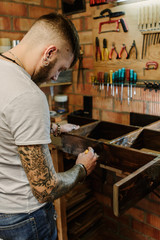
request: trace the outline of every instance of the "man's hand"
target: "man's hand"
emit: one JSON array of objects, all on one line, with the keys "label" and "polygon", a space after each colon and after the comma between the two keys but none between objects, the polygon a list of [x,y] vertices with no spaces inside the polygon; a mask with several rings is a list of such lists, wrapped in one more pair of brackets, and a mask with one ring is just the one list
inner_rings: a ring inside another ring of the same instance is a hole
[{"label": "man's hand", "polygon": [[95,167],[97,163],[98,155],[95,153],[94,152],[93,148],[89,147],[88,150],[88,151],[89,152],[85,151],[79,154],[77,160],[76,159],[76,164],[79,164],[80,163],[84,165],[87,171],[87,175],[88,175],[92,172]]},{"label": "man's hand", "polygon": [[68,123],[68,124],[61,125],[61,132],[70,132],[70,131],[79,129],[81,127],[79,125],[71,124]]},{"label": "man's hand", "polygon": [[[68,124],[64,124],[60,125],[60,131],[61,133],[70,132],[70,131],[79,129],[81,127],[78,125],[72,124],[66,123]],[[52,124],[52,128],[54,132],[57,130],[57,124],[53,123]]]}]

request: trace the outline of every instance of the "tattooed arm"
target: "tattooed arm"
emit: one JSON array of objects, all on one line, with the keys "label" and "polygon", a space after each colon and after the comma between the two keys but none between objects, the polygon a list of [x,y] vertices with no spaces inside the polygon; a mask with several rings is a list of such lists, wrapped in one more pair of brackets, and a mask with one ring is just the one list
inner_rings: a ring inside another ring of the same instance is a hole
[{"label": "tattooed arm", "polygon": [[27,146],[18,146],[18,150],[23,167],[25,171],[31,187],[33,193],[37,200],[41,203],[51,201],[53,201],[66,193],[76,185],[76,184],[84,179],[86,175],[85,169],[77,164],[80,163],[84,164],[87,169],[88,174],[93,170],[96,164],[97,156],[92,153],[91,152],[87,154],[83,153],[80,153],[77,159],[76,164],[69,170],[65,172],[61,173],[56,173],[53,165],[52,160],[48,146],[49,145],[31,145]]}]

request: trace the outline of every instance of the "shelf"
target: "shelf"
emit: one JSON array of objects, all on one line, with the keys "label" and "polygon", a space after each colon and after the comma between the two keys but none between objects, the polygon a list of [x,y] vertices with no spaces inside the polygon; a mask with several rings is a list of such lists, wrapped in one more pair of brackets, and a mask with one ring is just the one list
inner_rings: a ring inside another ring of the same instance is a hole
[{"label": "shelf", "polygon": [[42,84],[41,83],[40,88],[46,87],[57,86],[66,85],[70,85],[73,83],[71,82],[58,82],[56,83],[48,83]]}]

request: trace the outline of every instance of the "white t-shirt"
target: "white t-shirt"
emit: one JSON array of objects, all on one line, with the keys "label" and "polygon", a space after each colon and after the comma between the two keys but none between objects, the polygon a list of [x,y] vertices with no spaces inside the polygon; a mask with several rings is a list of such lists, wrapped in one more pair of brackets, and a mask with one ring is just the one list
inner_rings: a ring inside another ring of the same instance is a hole
[{"label": "white t-shirt", "polygon": [[49,110],[47,100],[45,95],[36,84],[32,81],[30,76],[24,69],[13,63],[0,59],[0,213],[19,213],[30,212],[36,210],[42,206],[33,195],[26,175],[22,166],[17,149],[17,145],[26,145],[47,144],[51,142],[50,137],[50,121]]}]

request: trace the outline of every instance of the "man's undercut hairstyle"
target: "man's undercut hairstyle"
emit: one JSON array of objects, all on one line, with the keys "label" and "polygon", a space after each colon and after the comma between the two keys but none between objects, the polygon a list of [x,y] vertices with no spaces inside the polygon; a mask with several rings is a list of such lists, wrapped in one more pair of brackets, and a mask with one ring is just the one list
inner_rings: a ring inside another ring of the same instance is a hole
[{"label": "man's undercut hairstyle", "polygon": [[49,13],[51,14],[44,15],[40,17],[40,18],[36,20],[35,24],[39,22],[45,22],[55,33],[55,31],[63,38],[68,42],[72,49],[74,56],[73,63],[72,61],[71,67],[77,62],[79,55],[80,48],[79,37],[76,29],[74,25],[71,21],[71,20],[64,16],[65,15],[54,13]]}]

